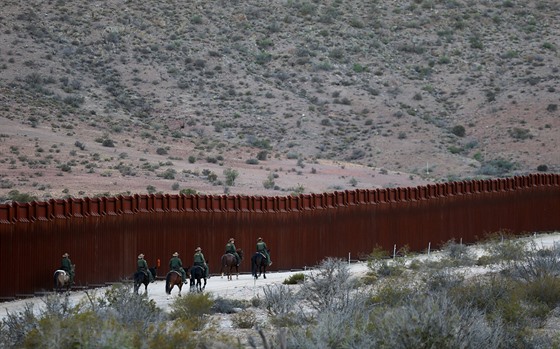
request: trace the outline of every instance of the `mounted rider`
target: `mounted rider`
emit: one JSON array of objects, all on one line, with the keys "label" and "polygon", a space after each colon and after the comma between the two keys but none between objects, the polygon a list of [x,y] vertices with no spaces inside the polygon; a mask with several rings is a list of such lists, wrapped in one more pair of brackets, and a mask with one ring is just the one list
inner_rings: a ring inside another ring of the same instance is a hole
[{"label": "mounted rider", "polygon": [[229,253],[234,255],[236,259],[236,265],[239,266],[241,259],[238,253],[234,243],[235,242],[234,238],[230,238],[228,242],[225,247],[225,252],[226,254]]},{"label": "mounted rider", "polygon": [[271,261],[268,249],[266,244],[260,236],[257,240],[256,249],[258,253],[260,253],[266,257],[267,261],[267,265],[272,265],[272,261]]},{"label": "mounted rider", "polygon": [[204,256],[202,253],[201,247],[197,247],[195,250],[193,266],[201,266],[204,270],[206,279],[209,278],[209,269]]},{"label": "mounted rider", "polygon": [[149,277],[150,283],[154,283],[154,277],[149,269],[147,261],[144,258],[144,253],[143,255],[142,253],[138,255],[137,267],[137,271],[143,273]]},{"label": "mounted rider", "polygon": [[70,259],[69,258],[69,254],[65,252],[62,256],[61,266],[60,269],[65,271],[69,276],[70,280],[69,279],[70,285],[74,285],[74,268]]},{"label": "mounted rider", "polygon": [[181,274],[183,283],[187,283],[186,273],[183,267],[181,259],[179,257],[179,252],[174,252],[171,259],[169,265],[170,270],[180,272]]}]

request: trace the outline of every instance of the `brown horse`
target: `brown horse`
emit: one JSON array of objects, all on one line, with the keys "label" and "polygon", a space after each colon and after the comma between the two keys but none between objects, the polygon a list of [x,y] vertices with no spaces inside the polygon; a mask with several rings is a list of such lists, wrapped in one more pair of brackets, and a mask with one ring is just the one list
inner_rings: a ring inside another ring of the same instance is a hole
[{"label": "brown horse", "polygon": [[[54,276],[54,290],[57,291],[62,291],[65,287],[66,291],[69,291],[71,286],[72,286],[70,280],[70,274],[67,272],[63,270],[60,269],[55,271]],[[75,264],[71,266],[72,269],[72,273],[75,269]]]},{"label": "brown horse", "polygon": [[[173,270],[172,270],[167,273],[166,277],[166,281],[165,290],[166,292],[170,297],[172,289],[176,286],[177,286],[179,290],[178,295],[180,298],[183,284],[181,272]],[[188,268],[185,268],[186,273],[187,275],[187,279],[191,278],[190,277]]]},{"label": "brown horse", "polygon": [[[239,267],[237,266],[236,259],[234,255],[230,253],[227,253],[221,256],[221,276],[223,279],[224,273],[224,269],[227,273],[227,278],[228,280],[232,280],[232,274],[234,267],[236,271],[236,277],[238,280],[239,274]],[[242,249],[237,249],[236,251],[240,258],[239,264],[243,258],[243,253]]]}]

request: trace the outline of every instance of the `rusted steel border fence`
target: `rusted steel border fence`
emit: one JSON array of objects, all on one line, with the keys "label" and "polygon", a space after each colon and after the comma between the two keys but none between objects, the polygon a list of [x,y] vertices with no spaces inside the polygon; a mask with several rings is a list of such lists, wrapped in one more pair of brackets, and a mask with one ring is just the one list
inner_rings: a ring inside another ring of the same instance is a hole
[{"label": "rusted steel border fence", "polygon": [[150,266],[162,262],[157,274],[162,277],[168,270],[168,260],[173,252],[179,252],[184,264],[191,265],[195,247],[201,246],[213,273],[219,273],[219,261],[229,237],[235,237],[237,247],[244,249],[246,257],[241,266],[242,272],[250,271],[249,257],[255,250],[256,239],[262,236],[271,249],[274,270],[296,269],[314,265],[327,256],[355,259],[372,251],[376,245],[389,251],[406,245],[413,251],[425,251],[430,243],[433,249],[451,239],[472,242],[488,233],[505,230],[515,233],[560,230],[560,174],[536,174],[511,178],[444,183],[416,187],[344,191],[329,193],[279,197],[208,195],[139,195],[112,197],[56,200],[43,202],[0,204],[0,272],[4,279],[0,286],[0,299],[10,299],[52,289],[52,274],[60,264],[61,255],[67,251],[76,265],[76,284],[84,286],[94,286],[130,278],[135,269],[137,254],[144,253]]}]

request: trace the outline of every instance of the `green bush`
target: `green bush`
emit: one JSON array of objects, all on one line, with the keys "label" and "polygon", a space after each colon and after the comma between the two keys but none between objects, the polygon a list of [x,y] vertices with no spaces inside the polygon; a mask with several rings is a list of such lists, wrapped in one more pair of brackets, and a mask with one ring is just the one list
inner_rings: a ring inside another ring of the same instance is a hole
[{"label": "green bush", "polygon": [[189,323],[192,324],[195,330],[201,330],[207,322],[207,315],[211,314],[212,312],[213,301],[208,293],[188,293],[187,295],[177,298],[173,303],[171,308],[170,317],[173,319],[180,319]]},{"label": "green bush", "polygon": [[305,279],[305,275],[302,273],[296,273],[294,274],[293,274],[288,278],[283,281],[283,284],[287,285],[291,285],[303,283]]}]

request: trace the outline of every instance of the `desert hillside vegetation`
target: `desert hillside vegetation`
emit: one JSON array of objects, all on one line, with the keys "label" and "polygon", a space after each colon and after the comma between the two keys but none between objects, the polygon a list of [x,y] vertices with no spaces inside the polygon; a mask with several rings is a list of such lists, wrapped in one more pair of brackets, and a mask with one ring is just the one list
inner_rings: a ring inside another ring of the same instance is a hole
[{"label": "desert hillside vegetation", "polygon": [[559,51],[560,3],[554,0],[355,0],[189,1],[124,1],[4,0],[0,17],[0,196],[1,200],[116,194],[130,192],[173,192],[234,193],[240,185],[240,192],[277,195],[313,191],[312,182],[327,171],[320,166],[333,163],[343,177],[316,190],[336,190],[374,184],[344,172],[353,165],[375,174],[397,173],[415,183],[560,171]]}]

